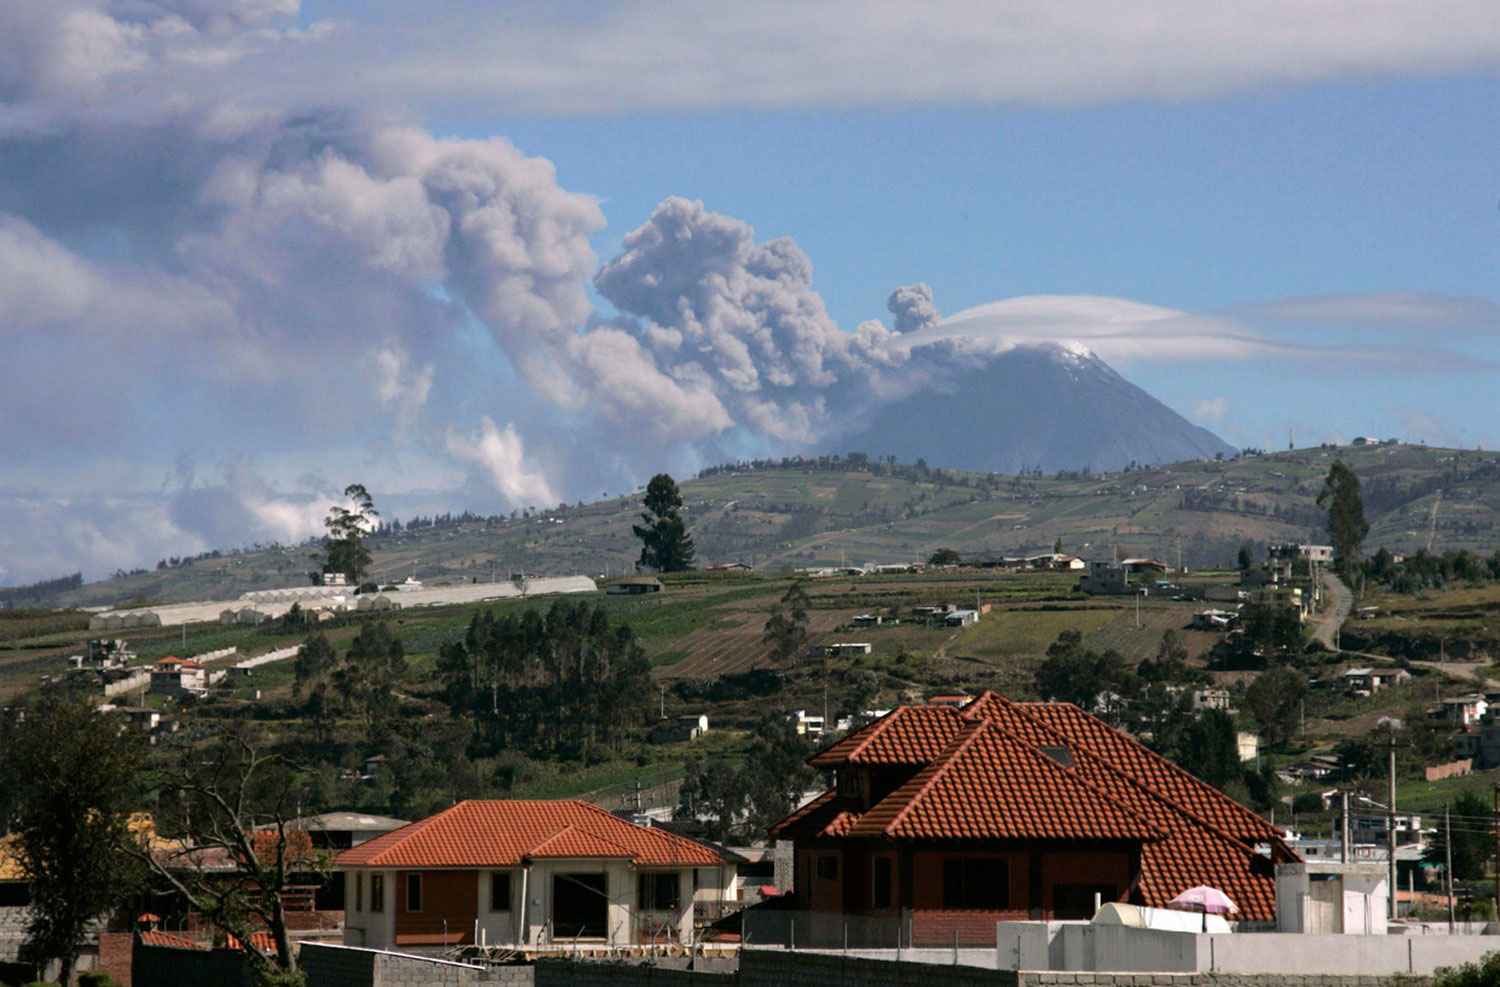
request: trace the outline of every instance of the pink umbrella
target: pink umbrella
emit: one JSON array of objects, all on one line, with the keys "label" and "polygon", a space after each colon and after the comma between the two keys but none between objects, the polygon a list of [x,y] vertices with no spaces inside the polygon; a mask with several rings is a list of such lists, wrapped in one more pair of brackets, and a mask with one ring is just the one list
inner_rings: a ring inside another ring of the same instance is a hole
[{"label": "pink umbrella", "polygon": [[1200,885],[1189,889],[1179,894],[1169,903],[1170,907],[1216,914],[1229,914],[1239,910],[1235,903],[1223,892],[1214,888]]}]

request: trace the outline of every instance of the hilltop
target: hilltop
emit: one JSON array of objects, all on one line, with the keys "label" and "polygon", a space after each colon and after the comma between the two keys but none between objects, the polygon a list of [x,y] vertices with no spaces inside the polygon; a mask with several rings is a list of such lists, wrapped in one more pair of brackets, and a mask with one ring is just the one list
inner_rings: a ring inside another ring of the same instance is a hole
[{"label": "hilltop", "polygon": [[[1242,542],[1325,541],[1324,516],[1313,503],[1331,462],[1341,456],[1360,474],[1371,531],[1366,548],[1494,551],[1500,519],[1500,453],[1400,445],[1308,449],[1098,474],[1075,472],[1005,476],[875,462],[859,456],[714,468],[681,483],[700,565],[739,560],[766,572],[823,564],[922,561],[937,547],[949,546],[968,556],[1046,551],[1060,537],[1067,552],[1103,556],[1116,548],[1197,567],[1230,564]],[[638,518],[640,499],[634,495],[513,518],[448,517],[406,525],[371,538],[375,573],[381,580],[500,578],[513,573],[611,575],[630,570],[640,549],[629,528]],[[48,602],[58,605],[101,605],[144,597],[166,601],[233,598],[248,590],[303,584],[311,568],[312,545],[269,547],[201,559],[63,590]]]}]

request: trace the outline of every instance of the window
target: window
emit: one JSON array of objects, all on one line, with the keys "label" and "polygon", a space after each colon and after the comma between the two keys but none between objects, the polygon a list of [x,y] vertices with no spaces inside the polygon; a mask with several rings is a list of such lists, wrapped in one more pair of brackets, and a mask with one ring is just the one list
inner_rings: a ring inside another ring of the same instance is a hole
[{"label": "window", "polygon": [[879,909],[890,908],[892,895],[892,860],[888,857],[875,857],[873,861],[872,900],[872,907]]},{"label": "window", "polygon": [[679,907],[679,882],[677,873],[654,872],[639,874],[639,888],[638,905],[641,910],[676,911]]},{"label": "window", "polygon": [[422,883],[420,874],[413,873],[406,875],[406,905],[405,910],[409,913],[419,913],[422,909]]},{"label": "window", "polygon": [[370,882],[370,911],[377,913],[384,911],[383,874],[372,874]]},{"label": "window", "polygon": [[1053,918],[1059,920],[1091,919],[1095,913],[1095,898],[1096,894],[1101,903],[1116,900],[1116,887],[1112,884],[1055,884],[1053,890]]},{"label": "window", "polygon": [[819,879],[834,880],[838,879],[838,857],[829,855],[823,855],[816,858],[816,875]]},{"label": "window", "polygon": [[953,909],[975,909],[1002,910],[1009,907],[1009,875],[1007,861],[996,858],[950,858],[943,861],[943,907]]},{"label": "window", "polygon": [[353,910],[357,912],[363,911],[363,898],[364,876],[362,872],[356,872],[354,887],[354,901]]},{"label": "window", "polygon": [[490,910],[495,912],[511,910],[511,875],[507,872],[502,873],[490,873]]}]

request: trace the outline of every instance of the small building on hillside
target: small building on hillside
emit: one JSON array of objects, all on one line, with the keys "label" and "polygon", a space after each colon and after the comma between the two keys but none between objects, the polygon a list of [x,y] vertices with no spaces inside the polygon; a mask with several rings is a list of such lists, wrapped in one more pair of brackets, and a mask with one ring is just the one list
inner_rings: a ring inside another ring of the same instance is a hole
[{"label": "small building on hillside", "polygon": [[119,639],[97,639],[88,641],[83,654],[70,656],[69,663],[73,668],[95,670],[110,670],[123,668],[137,655],[129,649],[126,641]]},{"label": "small building on hillside", "polygon": [[348,945],[408,951],[442,949],[479,942],[493,944],[593,943],[603,946],[689,942],[695,924],[695,888],[718,886],[726,897],[734,882],[734,865],[707,846],[654,827],[638,826],[582,800],[468,800],[339,854],[334,864],[345,883],[345,941]]},{"label": "small building on hillside", "polygon": [[1130,583],[1128,571],[1121,565],[1112,561],[1096,560],[1088,563],[1088,568],[1080,578],[1076,588],[1080,591],[1092,595],[1116,595],[1136,592],[1136,587]]},{"label": "small building on hillside", "polygon": [[649,742],[659,744],[666,743],[689,742],[697,739],[709,731],[709,719],[707,714],[688,714],[660,720],[650,733],[648,737]]},{"label": "small building on hillside", "polygon": [[872,645],[867,642],[834,642],[834,643],[810,645],[808,651],[809,657],[837,657],[863,655],[868,655],[872,653]]},{"label": "small building on hillside", "polygon": [[1404,669],[1360,667],[1348,669],[1340,675],[1340,681],[1346,691],[1356,694],[1372,695],[1380,689],[1400,685],[1411,680],[1411,674]]},{"label": "small building on hillside", "polygon": [[201,695],[207,692],[207,672],[203,663],[190,659],[180,659],[168,656],[155,663],[150,670],[149,693],[178,697],[187,694]]},{"label": "small building on hillside", "polygon": [[944,620],[945,626],[956,627],[965,627],[977,623],[980,617],[980,611],[976,609],[956,609],[945,616]]},{"label": "small building on hillside", "polygon": [[609,584],[606,588],[606,593],[612,595],[642,595],[662,592],[664,588],[662,581],[656,576],[627,576]]},{"label": "small building on hillside", "polygon": [[1485,716],[1490,706],[1485,695],[1478,693],[1441,699],[1439,713],[1443,719],[1461,727],[1468,727],[1479,723]]},{"label": "small building on hillside", "polygon": [[1232,707],[1231,696],[1229,690],[1221,687],[1204,687],[1193,691],[1191,697],[1191,707],[1194,712],[1209,710],[1231,711]]},{"label": "small building on hillside", "polygon": [[816,738],[821,737],[825,729],[825,717],[819,714],[811,714],[806,710],[797,710],[788,716],[789,721],[793,722],[796,732],[800,735]]},{"label": "small building on hillside", "polygon": [[853,627],[866,627],[881,626],[884,622],[885,618],[881,615],[877,614],[859,614],[850,619]]}]

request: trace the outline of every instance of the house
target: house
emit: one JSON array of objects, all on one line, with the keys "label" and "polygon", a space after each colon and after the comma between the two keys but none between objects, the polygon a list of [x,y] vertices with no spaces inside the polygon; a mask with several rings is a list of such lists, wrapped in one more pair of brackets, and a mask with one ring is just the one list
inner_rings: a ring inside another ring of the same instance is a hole
[{"label": "house", "polygon": [[663,592],[664,585],[659,578],[652,576],[628,576],[608,585],[606,589],[606,594],[617,595],[640,595]]},{"label": "house", "polygon": [[1346,690],[1355,694],[1370,695],[1384,688],[1402,684],[1410,680],[1411,674],[1403,669],[1396,669],[1362,667],[1348,669],[1340,676],[1340,680]]},{"label": "house", "polygon": [[1135,587],[1130,584],[1128,571],[1122,566],[1111,561],[1096,561],[1088,562],[1088,569],[1081,577],[1076,587],[1078,591],[1093,595],[1116,594],[1134,593]]},{"label": "house", "polygon": [[125,641],[118,639],[97,639],[87,642],[84,654],[69,656],[70,666],[77,669],[108,670],[124,668],[130,660],[136,657],[135,653],[130,651]]},{"label": "house", "polygon": [[929,705],[940,706],[947,706],[960,708],[972,701],[973,697],[962,694],[953,694],[951,695],[936,695],[929,697],[928,701]]},{"label": "house", "polygon": [[810,714],[805,710],[798,710],[789,715],[788,720],[793,721],[797,734],[816,738],[821,736],[825,728],[825,716],[814,714]]},{"label": "house", "polygon": [[175,696],[187,694],[205,694],[207,690],[207,673],[204,664],[191,659],[184,660],[168,656],[151,666],[148,693]]},{"label": "house", "polygon": [[1279,583],[1272,583],[1256,588],[1251,595],[1252,605],[1274,608],[1294,610],[1300,622],[1306,619],[1311,598],[1309,594],[1304,594],[1302,588]]},{"label": "house", "polygon": [[912,946],[955,942],[962,929],[989,928],[998,920],[1089,918],[1098,899],[1160,908],[1189,887],[1202,884],[1224,890],[1239,906],[1242,925],[1269,926],[1277,921],[1274,866],[1300,859],[1277,829],[1228,797],[1075,706],[1062,703],[1015,703],[988,691],[963,707],[929,706],[901,707],[811,757],[811,766],[835,772],[835,787],[772,827],[770,837],[795,843],[793,907],[813,913],[883,917],[910,914]]},{"label": "house", "polygon": [[581,800],[466,800],[423,820],[344,851],[335,860],[335,869],[345,876],[345,944],[365,947],[407,950],[478,943],[535,944],[594,942],[602,945],[687,941],[693,931],[695,886],[712,882],[725,889],[733,886],[732,866],[708,847],[657,828],[641,827]]},{"label": "house", "polygon": [[709,566],[707,571],[738,573],[749,572],[753,571],[751,566],[742,562],[729,562],[727,563],[721,563]]},{"label": "house", "polygon": [[1208,609],[1194,614],[1190,621],[1190,628],[1198,630],[1228,630],[1238,621],[1239,613],[1217,609]]},{"label": "house", "polygon": [[343,850],[361,845],[377,837],[410,825],[410,821],[401,819],[348,811],[335,811],[292,819],[285,824],[287,829],[306,831],[314,848],[321,849]]},{"label": "house", "polygon": [[810,645],[808,651],[809,657],[836,657],[872,654],[872,644],[865,642],[836,642],[822,645]]},{"label": "house", "polygon": [[850,619],[853,627],[868,627],[879,626],[884,623],[884,616],[877,614],[859,614]]},{"label": "house", "polygon": [[966,627],[978,622],[981,613],[976,609],[957,609],[947,614],[944,620],[944,625],[952,627]]},{"label": "house", "polygon": [[1191,707],[1194,712],[1200,712],[1206,710],[1217,710],[1228,711],[1232,709],[1230,692],[1226,689],[1218,687],[1207,687],[1193,690],[1191,697]]},{"label": "house", "polygon": [[1477,722],[1460,728],[1452,736],[1456,758],[1472,760],[1474,769],[1482,770],[1500,766],[1500,717],[1495,707],[1490,707]]},{"label": "house", "polygon": [[690,714],[662,720],[652,729],[648,738],[651,743],[669,743],[691,741],[707,733],[710,727],[707,714]]},{"label": "house", "polygon": [[1242,762],[1251,762],[1256,760],[1260,753],[1260,736],[1256,732],[1238,731],[1236,735],[1236,744],[1238,759]]},{"label": "house", "polygon": [[1468,727],[1478,724],[1484,717],[1488,709],[1488,701],[1483,694],[1469,694],[1462,696],[1441,699],[1439,715],[1444,719],[1460,727]]},{"label": "house", "polygon": [[1121,567],[1128,573],[1135,575],[1164,574],[1170,570],[1167,564],[1150,557],[1126,558],[1120,562]]}]

